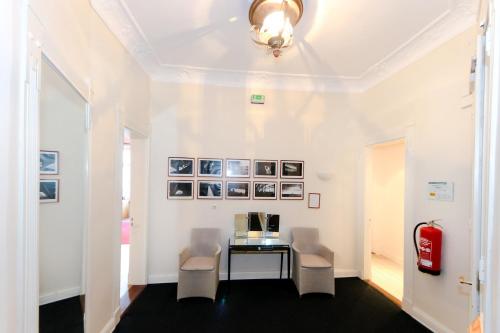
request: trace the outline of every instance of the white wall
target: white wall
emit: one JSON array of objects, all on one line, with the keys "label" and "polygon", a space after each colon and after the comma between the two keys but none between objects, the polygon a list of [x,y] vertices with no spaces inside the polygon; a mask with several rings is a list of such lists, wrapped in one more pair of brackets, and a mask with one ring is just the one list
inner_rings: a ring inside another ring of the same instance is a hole
[{"label": "white wall", "polygon": [[405,184],[405,148],[404,141],[398,141],[374,146],[371,153],[372,163],[371,195],[371,210],[372,252],[386,257],[399,264],[403,265],[404,249],[404,206]]},{"label": "white wall", "polygon": [[111,329],[114,324],[119,306],[119,274],[121,198],[121,163],[120,158],[121,124],[147,134],[149,129],[149,78],[111,33],[92,9],[87,0],[30,0],[33,22],[39,22],[39,28],[33,23],[30,28],[35,36],[41,36],[42,50],[47,56],[83,94],[90,99],[93,114],[91,134],[90,159],[90,214],[88,230],[86,313],[86,330],[92,333]]},{"label": "white wall", "polygon": [[[442,265],[442,274],[436,277],[417,272],[413,248],[411,252],[413,257],[406,262],[405,297],[406,309],[439,332],[466,332],[468,317],[469,288],[458,284],[458,277],[463,276],[470,279],[470,233],[469,224],[471,217],[472,185],[473,119],[472,97],[468,96],[470,63],[475,51],[475,39],[474,28],[451,40],[364,94],[362,103],[364,112],[359,118],[367,132],[367,141],[372,142],[378,138],[391,135],[408,126],[413,126],[413,136],[410,151],[414,165],[412,201],[413,210],[410,225],[406,225],[406,246],[413,246],[410,231],[417,222],[440,218],[444,229]],[[455,183],[455,200],[451,202],[429,201],[426,195],[427,181],[446,180]]]},{"label": "white wall", "polygon": [[0,63],[0,152],[0,172],[2,176],[0,191],[0,270],[1,274],[0,279],[0,332],[18,332],[23,328],[22,313],[25,303],[23,297],[23,270],[22,251],[19,247],[20,243],[17,236],[23,228],[21,212],[22,202],[20,198],[20,181],[22,173],[21,162],[22,150],[19,143],[19,137],[22,124],[22,114],[24,106],[24,87],[26,48],[24,44],[26,36],[26,14],[23,1],[15,0],[0,1]]},{"label": "white wall", "polygon": [[[320,228],[322,241],[336,252],[335,265],[338,275],[356,275],[356,191],[358,179],[356,173],[359,166],[359,152],[362,146],[362,134],[352,111],[355,98],[346,94],[324,94],[307,92],[270,90],[256,91],[215,86],[183,85],[154,82],[152,86],[152,120],[150,178],[149,271],[150,282],[176,281],[179,250],[188,244],[190,230],[194,227],[208,226],[221,228],[223,232],[223,250],[221,269],[223,277],[227,270],[227,239],[234,231],[233,222],[234,214],[252,211],[264,211],[281,215],[281,233],[288,240],[291,226],[310,226]],[[168,156],[228,158],[296,159],[305,161],[305,192],[321,192],[321,209],[307,209],[307,201],[267,201],[251,200],[243,201],[231,200],[213,201],[201,200],[183,201],[167,200]],[[234,256],[232,270],[233,278],[278,277],[279,256]],[[265,93],[266,105],[250,105],[251,93]],[[316,174],[320,172],[333,172],[333,178],[329,181],[320,180]]]},{"label": "white wall", "polygon": [[59,179],[59,203],[41,203],[39,210],[39,281],[40,305],[81,294],[82,288],[83,242],[85,216],[85,196],[87,176],[86,171],[87,152],[86,119],[86,102],[51,65],[43,60],[42,67],[40,98],[40,150],[59,151],[59,175],[41,175],[40,179]]}]

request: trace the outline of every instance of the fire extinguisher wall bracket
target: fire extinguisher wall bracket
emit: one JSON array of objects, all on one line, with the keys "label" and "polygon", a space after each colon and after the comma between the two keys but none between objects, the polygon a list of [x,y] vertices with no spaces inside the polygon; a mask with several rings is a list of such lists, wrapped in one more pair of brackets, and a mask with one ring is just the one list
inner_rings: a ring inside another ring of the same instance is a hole
[{"label": "fire extinguisher wall bracket", "polygon": [[[417,264],[419,271],[433,275],[440,275],[441,269],[441,258],[442,236],[442,227],[435,222],[438,220],[431,220],[433,221],[419,223],[415,226],[413,235],[415,248],[417,253]],[[419,239],[417,244],[417,234],[420,227]],[[427,225],[424,227],[420,228],[422,225]],[[439,226],[439,228],[435,227]]]}]

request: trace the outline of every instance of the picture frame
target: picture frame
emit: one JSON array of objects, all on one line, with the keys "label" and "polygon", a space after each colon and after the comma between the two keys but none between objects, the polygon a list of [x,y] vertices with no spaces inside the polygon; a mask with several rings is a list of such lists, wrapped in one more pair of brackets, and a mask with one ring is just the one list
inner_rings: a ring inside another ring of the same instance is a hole
[{"label": "picture frame", "polygon": [[59,203],[59,179],[40,179],[39,184],[39,203]]},{"label": "picture frame", "polygon": [[172,200],[190,200],[194,199],[194,181],[190,180],[168,180],[167,183],[167,199]]},{"label": "picture frame", "polygon": [[304,182],[281,182],[280,185],[280,199],[283,200],[303,200],[304,198]]},{"label": "picture frame", "polygon": [[226,177],[229,178],[250,178],[251,164],[251,160],[249,159],[226,159]]},{"label": "picture frame", "polygon": [[168,169],[169,167],[168,175],[171,177],[193,177],[195,174],[195,158],[175,157],[168,157]]},{"label": "picture frame", "polygon": [[303,179],[304,177],[304,161],[296,160],[281,160],[280,167],[281,174],[280,172],[280,174],[282,179]]},{"label": "picture frame", "polygon": [[319,209],[321,205],[320,204],[321,198],[321,194],[319,193],[309,193],[308,196],[308,208]]},{"label": "picture frame", "polygon": [[253,184],[253,199],[256,200],[277,200],[278,187],[278,183],[276,182],[264,181],[254,181]]},{"label": "picture frame", "polygon": [[251,182],[249,181],[226,181],[226,189],[225,191],[226,195],[226,199],[231,200],[249,200],[250,198],[250,192]]},{"label": "picture frame", "polygon": [[215,180],[217,181],[209,180],[198,180],[198,184],[197,199],[223,199],[223,190],[224,188],[222,180]]},{"label": "picture frame", "polygon": [[198,158],[197,168],[198,172],[198,177],[216,177],[221,178],[223,175],[223,159],[203,158]]},{"label": "picture frame", "polygon": [[39,169],[40,175],[58,175],[59,173],[59,152],[57,151],[44,150],[40,150],[40,164]]},{"label": "picture frame", "polygon": [[267,160],[258,159],[254,160],[254,177],[257,178],[277,178],[279,173],[279,168],[278,161],[276,160]]}]

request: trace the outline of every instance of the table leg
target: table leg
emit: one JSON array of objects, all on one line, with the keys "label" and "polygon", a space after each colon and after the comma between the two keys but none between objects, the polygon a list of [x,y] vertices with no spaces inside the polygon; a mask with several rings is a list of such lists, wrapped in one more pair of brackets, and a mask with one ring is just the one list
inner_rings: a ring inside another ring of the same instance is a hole
[{"label": "table leg", "polygon": [[289,248],[287,250],[287,278],[290,279],[290,256],[291,252]]},{"label": "table leg", "polygon": [[231,267],[231,251],[232,253],[231,249],[228,249],[228,275],[227,280],[230,281]]},{"label": "table leg", "polygon": [[280,252],[280,279],[282,279],[282,275],[283,263],[283,252]]}]

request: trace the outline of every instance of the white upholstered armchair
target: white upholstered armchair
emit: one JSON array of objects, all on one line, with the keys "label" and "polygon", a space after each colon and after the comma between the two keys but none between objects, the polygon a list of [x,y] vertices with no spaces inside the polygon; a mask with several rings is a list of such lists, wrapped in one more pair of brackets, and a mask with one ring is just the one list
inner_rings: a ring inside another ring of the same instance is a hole
[{"label": "white upholstered armchair", "polygon": [[334,265],[334,253],[325,246],[319,243],[319,233],[317,228],[292,228],[293,269],[292,277],[300,296],[307,293],[327,293],[333,295],[335,294]]},{"label": "white upholstered armchair", "polygon": [[219,243],[220,233],[220,229],[210,228],[194,228],[191,233],[191,245],[180,253],[179,258],[177,300],[189,297],[205,297],[210,298],[215,301],[217,289],[219,282],[219,269],[221,250]]}]

